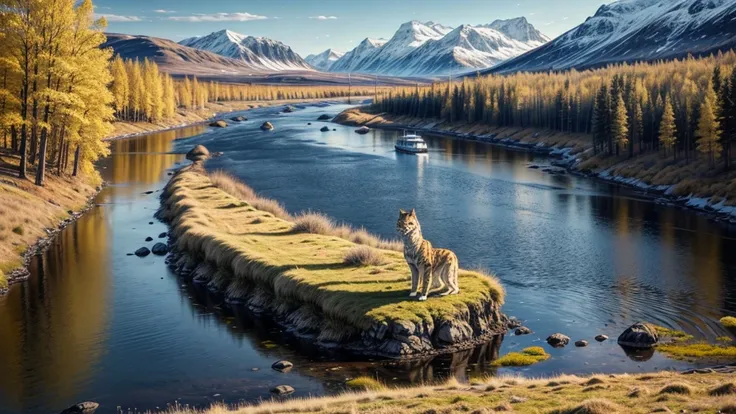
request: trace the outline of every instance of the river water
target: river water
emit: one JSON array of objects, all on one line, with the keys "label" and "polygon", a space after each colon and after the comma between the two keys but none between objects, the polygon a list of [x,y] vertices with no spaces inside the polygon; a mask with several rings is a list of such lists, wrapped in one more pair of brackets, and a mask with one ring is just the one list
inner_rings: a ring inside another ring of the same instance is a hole
[{"label": "river water", "polygon": [[[617,335],[633,322],[645,320],[680,329],[707,340],[727,334],[716,321],[723,315],[736,315],[736,232],[692,212],[656,205],[634,191],[568,175],[550,175],[528,166],[549,164],[545,157],[484,144],[429,136],[429,156],[398,155],[392,148],[397,132],[375,130],[361,137],[352,128],[315,121],[321,113],[336,114],[348,105],[303,106],[291,114],[278,114],[278,108],[261,108],[242,113],[251,121],[217,130],[198,126],[112,142],[112,155],[100,163],[103,178],[110,183],[98,196],[96,208],[63,231],[48,251],[32,262],[30,281],[12,287],[0,302],[0,413],[53,413],[84,399],[102,403],[99,413],[164,408],[171,404],[206,405],[214,401],[239,402],[269,398],[269,389],[282,383],[294,386],[297,397],[339,392],[345,379],[359,375],[376,376],[391,384],[415,383],[453,375],[465,380],[474,376],[499,373],[487,363],[499,354],[533,345],[544,345],[545,336],[558,331],[591,342],[587,348],[548,349],[553,358],[530,368],[499,370],[539,376],[560,373],[633,372],[667,368],[682,369],[693,364],[670,360],[658,354],[628,355],[614,343]],[[263,194],[281,201],[291,212],[313,209],[385,237],[393,237],[398,208],[416,208],[426,236],[435,245],[455,250],[464,268],[483,267],[496,273],[508,290],[504,312],[524,320],[535,334],[518,337],[511,335],[470,351],[409,363],[387,363],[322,352],[243,312],[232,313],[220,308],[218,300],[181,282],[165,267],[163,258],[126,256],[138,247],[155,243],[167,227],[153,218],[160,192],[172,168],[185,162],[182,154],[198,143],[225,154],[208,162],[208,169],[223,169],[239,177]],[[269,368],[279,358],[293,361],[296,369],[284,375]],[[266,119],[274,123],[275,131],[265,133],[257,128]],[[613,339],[600,344],[591,339],[601,332]],[[337,131],[319,132],[324,124]]]}]

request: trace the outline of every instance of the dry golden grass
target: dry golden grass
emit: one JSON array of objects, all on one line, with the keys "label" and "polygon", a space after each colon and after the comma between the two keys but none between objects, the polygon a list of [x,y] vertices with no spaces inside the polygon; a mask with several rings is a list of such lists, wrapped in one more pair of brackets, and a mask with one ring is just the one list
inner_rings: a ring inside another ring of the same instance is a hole
[{"label": "dry golden grass", "polygon": [[[646,386],[656,389],[662,389],[672,384],[686,385],[691,391],[690,395],[674,394],[662,395],[639,392],[633,395],[632,390],[641,389],[643,382],[639,380],[640,376],[626,375],[601,376],[604,382],[593,391],[585,391],[591,377],[563,376],[552,378],[491,377],[472,380],[472,384],[462,384],[453,379],[447,383],[406,388],[368,390],[360,392],[348,392],[340,395],[317,398],[294,398],[283,401],[274,400],[232,407],[217,405],[201,413],[210,414],[342,413],[358,412],[375,414],[392,413],[487,413],[498,412],[575,414],[648,413],[664,409],[674,412],[699,412],[706,413],[727,412],[736,407],[736,400],[733,395],[710,395],[710,390],[732,380],[731,375],[714,373],[708,374],[686,375],[670,372],[647,374]],[[195,414],[194,410],[171,410],[170,414]],[[557,385],[553,387],[547,385],[553,382]]]},{"label": "dry golden grass", "polygon": [[362,246],[357,246],[351,249],[345,254],[344,263],[355,266],[380,266],[386,263],[383,255],[380,251],[369,246],[361,245]]},{"label": "dry golden grass", "polygon": [[19,156],[0,151],[0,290],[6,287],[5,275],[9,274],[12,270],[22,265],[21,254],[41,237],[46,236],[45,228],[54,228],[64,219],[69,217],[69,210],[77,211],[85,206],[88,200],[95,192],[94,186],[100,183],[99,177],[77,178],[67,176],[59,177],[52,173],[46,174],[46,184],[42,187],[37,186],[31,181],[34,171],[28,171],[31,179],[23,180],[17,178],[16,174]]},{"label": "dry golden grass", "polygon": [[[276,299],[306,305],[319,311],[323,319],[334,322],[338,330],[365,329],[387,320],[400,320],[418,323],[431,320],[440,321],[467,314],[468,308],[484,301],[494,301],[500,305],[503,301],[504,291],[497,279],[477,272],[460,270],[460,294],[419,302],[408,297],[410,273],[401,253],[388,250],[379,250],[386,262],[380,265],[354,266],[344,264],[345,255],[357,244],[336,236],[293,232],[294,223],[257,209],[213,185],[206,175],[189,168],[174,176],[167,187],[165,205],[179,249],[197,257],[197,261],[216,264],[219,270],[233,276],[223,279],[224,285],[237,281],[242,284],[267,288]],[[325,335],[340,334],[327,330],[322,330]]]}]

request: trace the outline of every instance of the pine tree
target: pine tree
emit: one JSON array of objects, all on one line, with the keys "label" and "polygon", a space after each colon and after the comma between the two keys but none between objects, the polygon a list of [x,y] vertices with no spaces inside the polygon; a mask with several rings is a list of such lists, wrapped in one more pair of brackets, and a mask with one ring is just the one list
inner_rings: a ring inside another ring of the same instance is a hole
[{"label": "pine tree", "polygon": [[711,87],[706,94],[701,106],[697,132],[696,131],[697,141],[697,149],[701,154],[705,154],[708,158],[710,165],[713,166],[722,149],[720,139],[719,123],[716,117],[715,94]]},{"label": "pine tree", "polygon": [[621,91],[615,98],[612,106],[613,110],[612,116],[611,131],[612,138],[616,147],[616,155],[619,155],[619,149],[626,146],[629,140],[629,135],[628,118],[626,106]]},{"label": "pine tree", "polygon": [[130,98],[129,94],[130,94],[128,74],[126,69],[125,64],[121,58],[118,55],[114,60],[111,69],[113,81],[111,88],[115,101],[115,107],[117,116],[123,118],[128,107]]},{"label": "pine tree", "polygon": [[666,97],[664,105],[664,110],[659,127],[659,142],[664,151],[665,158],[669,150],[673,148],[676,142],[676,128],[674,112],[669,97]]}]

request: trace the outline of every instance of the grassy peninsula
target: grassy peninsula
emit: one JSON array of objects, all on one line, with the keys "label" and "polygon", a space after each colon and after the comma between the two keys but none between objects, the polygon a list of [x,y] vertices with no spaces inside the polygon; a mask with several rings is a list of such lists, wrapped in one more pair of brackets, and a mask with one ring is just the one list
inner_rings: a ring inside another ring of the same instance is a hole
[{"label": "grassy peninsula", "polygon": [[[314,223],[314,216],[293,220],[282,211],[264,206],[263,200],[247,202],[214,185],[198,162],[174,175],[164,192],[161,216],[170,222],[172,236],[175,240],[174,265],[179,271],[225,293],[231,300],[242,301],[252,309],[261,309],[275,314],[280,321],[304,335],[312,335],[320,343],[337,343],[362,353],[401,357],[454,349],[505,330],[500,308],[504,298],[503,289],[496,279],[478,272],[460,271],[461,293],[420,302],[408,297],[409,273],[401,252],[368,246],[372,254],[356,251],[364,240],[325,231]],[[394,220],[393,214],[387,213],[387,220]]]}]

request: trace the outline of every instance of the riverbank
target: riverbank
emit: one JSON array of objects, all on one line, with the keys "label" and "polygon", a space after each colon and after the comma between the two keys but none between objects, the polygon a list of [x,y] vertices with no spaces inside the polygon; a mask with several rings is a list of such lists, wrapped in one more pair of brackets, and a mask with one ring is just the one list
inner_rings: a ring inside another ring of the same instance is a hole
[{"label": "riverbank", "polygon": [[[17,179],[17,167],[19,163],[19,155],[8,152],[0,151],[0,294],[6,293],[9,285],[25,280],[28,276],[26,266],[32,256],[43,250],[57,233],[72,222],[91,206],[90,202],[99,191],[101,183],[99,176],[85,177],[58,176],[52,173],[47,174],[45,187],[36,186],[31,179]],[[28,175],[32,178],[36,170],[29,169]]]},{"label": "riverbank", "polygon": [[318,219],[314,229],[302,230],[276,209],[259,206],[254,202],[249,203],[213,185],[200,163],[196,163],[177,172],[162,194],[162,207],[158,216],[170,223],[173,250],[168,261],[178,274],[225,295],[228,303],[242,305],[255,312],[267,313],[297,336],[313,338],[317,345],[330,348],[338,347],[360,354],[396,358],[415,357],[469,348],[504,332],[506,321],[500,310],[504,296],[503,289],[495,278],[476,272],[460,270],[460,295],[434,296],[423,302],[408,297],[409,285],[408,269],[400,252],[362,245],[362,238],[353,241],[320,231],[323,223]]},{"label": "riverbank", "polygon": [[[348,109],[337,116],[333,121],[345,125],[401,130],[414,129],[434,134],[449,136],[454,138],[484,142],[548,155],[558,158],[553,167],[546,169],[552,173],[559,173],[562,167],[569,172],[637,189],[655,198],[657,202],[695,210],[708,214],[719,222],[736,224],[736,170],[712,174],[705,160],[694,161],[665,159],[654,152],[630,158],[624,155],[619,157],[601,157],[593,154],[590,136],[585,134],[572,134],[529,128],[499,128],[483,124],[451,123],[438,120],[389,115],[385,113],[375,113],[366,107]],[[536,169],[541,166],[529,166]]]},{"label": "riverbank", "polygon": [[341,413],[346,412],[377,413],[397,412],[430,414],[464,412],[479,414],[498,412],[577,414],[592,414],[674,412],[736,413],[736,389],[733,373],[736,367],[726,367],[719,370],[686,373],[666,372],[636,375],[603,375],[584,377],[563,375],[557,377],[534,379],[519,377],[492,377],[473,379],[468,383],[460,383],[453,379],[443,384],[405,388],[388,388],[372,379],[359,379],[348,382],[370,389],[362,392],[351,392],[336,396],[304,399],[282,399],[233,407],[216,405],[202,411],[187,409],[174,409],[168,412],[172,414],[190,414],[200,412],[206,414],[245,414],[307,412]]},{"label": "riverbank", "polygon": [[[232,113],[263,107],[324,101],[345,102],[348,98],[332,98],[328,99],[313,99],[309,100],[299,99],[263,101],[242,101],[208,102],[203,109],[179,109],[174,117],[157,123],[145,122],[136,122],[118,121],[113,123],[113,131],[104,139],[107,141],[132,137],[153,132],[157,132],[185,127],[210,122],[219,119],[225,119]],[[354,101],[359,102],[372,97],[351,97]]]}]

